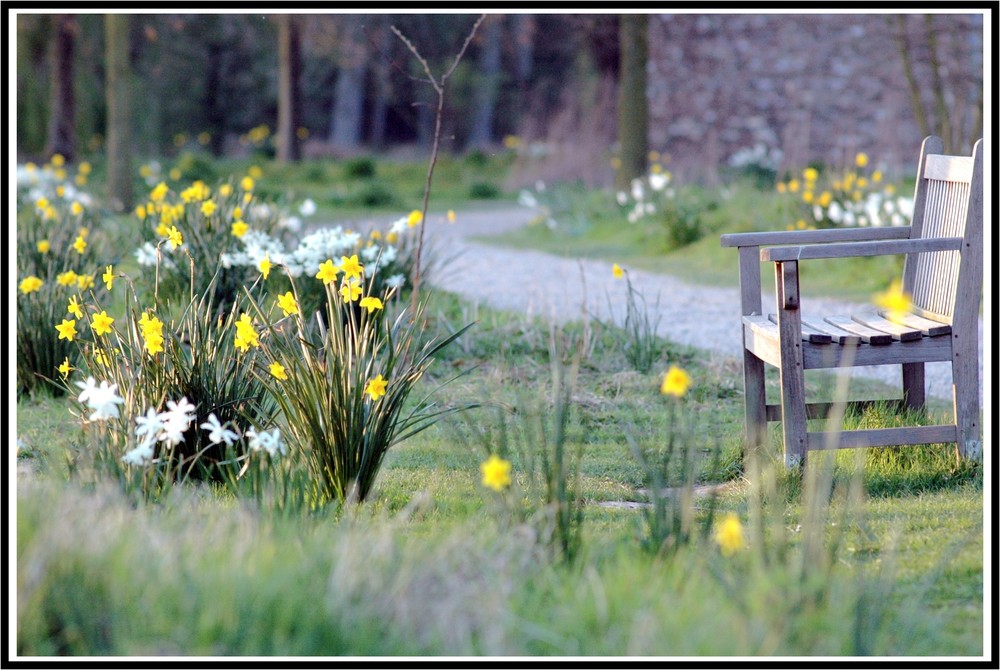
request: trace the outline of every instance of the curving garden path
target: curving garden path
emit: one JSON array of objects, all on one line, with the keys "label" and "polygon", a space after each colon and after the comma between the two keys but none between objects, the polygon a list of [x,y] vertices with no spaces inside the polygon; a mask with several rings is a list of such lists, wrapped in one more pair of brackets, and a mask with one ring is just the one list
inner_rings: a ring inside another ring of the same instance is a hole
[{"label": "curving garden path", "polygon": [[[610,261],[563,258],[537,251],[509,249],[473,241],[473,237],[499,233],[527,224],[536,214],[529,208],[510,206],[497,209],[459,212],[455,224],[447,223],[443,215],[428,214],[426,246],[442,261],[428,277],[428,283],[481,304],[561,321],[580,319],[584,308],[595,318],[624,320],[625,281],[613,278]],[[699,286],[674,277],[626,268],[633,285],[647,299],[653,323],[659,317],[658,334],[675,342],[705,350],[722,360],[741,360],[739,289]],[[931,363],[926,372],[928,395],[951,399],[951,373],[949,364]],[[899,366],[876,366],[852,369],[852,374],[877,379],[895,385],[900,382]],[[853,304],[831,300],[807,299],[807,309],[826,312],[851,313]],[[980,318],[980,364],[982,369],[983,322]]]}]

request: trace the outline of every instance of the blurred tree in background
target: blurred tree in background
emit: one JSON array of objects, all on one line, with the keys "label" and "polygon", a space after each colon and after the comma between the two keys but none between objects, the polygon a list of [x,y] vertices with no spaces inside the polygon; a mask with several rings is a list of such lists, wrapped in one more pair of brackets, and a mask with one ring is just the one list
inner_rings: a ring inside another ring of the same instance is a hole
[{"label": "blurred tree in background", "polygon": [[[611,183],[614,163],[628,167],[619,177],[645,170],[645,146],[675,155],[675,170],[687,143],[693,160],[723,162],[735,151],[763,136],[773,145],[788,134],[793,101],[816,130],[803,140],[806,153],[832,120],[848,126],[837,131],[858,147],[878,152],[878,140],[894,151],[918,132],[936,132],[956,148],[982,129],[982,17],[955,15],[848,15],[804,17],[688,15],[670,23],[666,16],[597,14],[499,14],[488,17],[451,80],[443,123],[442,151],[500,151],[504,145],[517,148],[517,158],[522,180],[579,179],[590,185]],[[474,15],[412,13],[404,14],[313,14],[302,16],[247,14],[132,14],[124,36],[128,81],[122,86],[133,102],[131,154],[135,161],[201,151],[220,156],[298,157],[334,157],[428,145],[433,137],[434,105],[419,66],[389,29],[397,27],[438,72],[459,49]],[[106,91],[113,81],[102,14],[55,15],[18,13],[17,22],[16,134],[19,160],[41,160],[58,151],[68,157],[101,156],[113,117]],[[775,29],[799,24],[824,37],[836,58],[833,65],[811,63],[811,53],[792,53],[774,41]],[[808,102],[840,89],[836,108]],[[682,33],[663,39],[673,22],[686,27]],[[869,95],[861,101],[856,84],[865,84]],[[877,129],[869,119],[893,118]],[[903,99],[903,109],[885,105]],[[640,34],[651,40],[645,53]]]}]

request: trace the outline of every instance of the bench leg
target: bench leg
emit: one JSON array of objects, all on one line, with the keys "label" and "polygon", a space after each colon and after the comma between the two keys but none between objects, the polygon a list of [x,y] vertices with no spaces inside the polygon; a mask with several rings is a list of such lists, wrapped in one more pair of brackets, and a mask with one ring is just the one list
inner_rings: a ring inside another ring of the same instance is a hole
[{"label": "bench leg", "polygon": [[804,465],[807,452],[807,418],[801,328],[801,313],[799,309],[797,263],[793,261],[775,263],[778,311],[779,349],[782,421],[785,466],[790,467]]},{"label": "bench leg", "polygon": [[903,403],[905,408],[912,410],[922,410],[925,403],[925,363],[904,363],[902,366],[902,375]]},{"label": "bench leg", "polygon": [[744,360],[745,432],[746,453],[766,443],[767,432],[765,382],[765,371],[764,362],[747,350],[743,350]]},{"label": "bench leg", "polygon": [[952,370],[953,376],[953,399],[958,438],[957,447],[959,457],[977,460],[982,459],[982,443],[980,433],[979,376],[978,357],[974,355],[967,356],[965,351],[954,350]]}]

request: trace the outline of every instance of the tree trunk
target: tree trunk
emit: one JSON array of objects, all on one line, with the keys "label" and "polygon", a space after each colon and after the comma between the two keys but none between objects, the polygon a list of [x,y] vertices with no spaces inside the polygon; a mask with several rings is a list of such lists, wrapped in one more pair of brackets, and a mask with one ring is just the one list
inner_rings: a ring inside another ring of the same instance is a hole
[{"label": "tree trunk", "polygon": [[621,58],[618,107],[618,131],[621,163],[616,175],[616,186],[620,189],[626,189],[632,180],[645,174],[648,150],[647,62],[648,58],[648,15],[622,15],[620,25],[620,52]]},{"label": "tree trunk", "polygon": [[131,71],[129,59],[129,37],[131,16],[124,14],[110,14],[105,16],[105,38],[107,78],[106,89],[107,125],[106,129],[107,175],[107,188],[110,207],[117,211],[131,209],[133,200],[132,187],[132,152]]},{"label": "tree trunk", "polygon": [[537,20],[535,16],[530,14],[520,14],[512,17],[514,22],[515,60],[515,75],[519,88],[523,93],[526,89],[533,70],[534,58],[534,44]]},{"label": "tree trunk", "polygon": [[55,154],[61,154],[67,161],[72,162],[75,156],[75,109],[73,64],[76,26],[73,15],[60,14],[53,17],[54,31],[49,57],[51,77],[50,96],[50,112],[48,121],[45,154],[49,158]]},{"label": "tree trunk", "polygon": [[391,50],[395,43],[388,25],[384,18],[381,18],[377,26],[376,48],[377,52],[373,65],[374,87],[369,140],[376,149],[383,149],[386,143],[386,137],[389,101],[391,90],[390,68],[391,60]]},{"label": "tree trunk", "polygon": [[495,15],[486,19],[482,25],[482,38],[478,61],[478,79],[473,98],[472,121],[469,137],[466,143],[467,148],[486,148],[493,142],[493,121],[501,75],[501,16]]},{"label": "tree trunk", "polygon": [[301,104],[301,92],[299,82],[301,67],[301,56],[298,20],[296,16],[284,14],[278,16],[279,78],[278,123],[276,138],[277,146],[277,160],[282,163],[298,161],[300,157],[300,147],[297,131],[300,124]]},{"label": "tree trunk", "polygon": [[331,141],[335,146],[347,149],[354,149],[361,145],[363,126],[363,111],[368,54],[367,46],[360,32],[361,26],[354,17],[345,17],[347,21],[340,50],[339,67],[331,116]]}]

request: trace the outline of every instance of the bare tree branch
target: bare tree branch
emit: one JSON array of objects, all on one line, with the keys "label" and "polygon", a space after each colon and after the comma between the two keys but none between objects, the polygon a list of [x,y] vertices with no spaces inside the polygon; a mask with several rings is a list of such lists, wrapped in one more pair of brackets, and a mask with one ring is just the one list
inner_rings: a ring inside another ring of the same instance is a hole
[{"label": "bare tree branch", "polygon": [[427,212],[434,168],[438,157],[444,102],[445,87],[448,78],[455,70],[464,55],[476,32],[486,17],[483,13],[475,22],[465,40],[461,49],[448,69],[439,79],[435,78],[427,61],[412,43],[397,27],[391,25],[391,30],[407,47],[422,66],[428,77],[428,81],[434,89],[438,96],[432,152],[427,173],[421,213],[421,221],[412,279],[413,283],[412,301],[415,309],[418,301],[421,279],[421,257],[424,240],[424,233],[427,223]]}]

